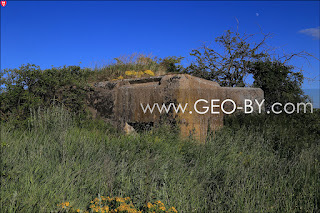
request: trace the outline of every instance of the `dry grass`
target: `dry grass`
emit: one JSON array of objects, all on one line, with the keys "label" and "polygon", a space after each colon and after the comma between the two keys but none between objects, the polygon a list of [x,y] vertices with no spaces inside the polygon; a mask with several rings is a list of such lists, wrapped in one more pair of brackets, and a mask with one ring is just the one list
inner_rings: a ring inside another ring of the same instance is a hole
[{"label": "dry grass", "polygon": [[101,63],[95,65],[93,74],[89,77],[89,83],[103,81],[111,80],[119,78],[121,76],[124,78],[129,78],[133,77],[125,74],[126,71],[143,72],[147,70],[151,70],[155,75],[162,75],[166,74],[166,68],[160,64],[160,59],[156,57],[151,55],[152,54],[147,55],[139,53],[135,53],[130,55],[124,55],[114,59],[113,61]]}]

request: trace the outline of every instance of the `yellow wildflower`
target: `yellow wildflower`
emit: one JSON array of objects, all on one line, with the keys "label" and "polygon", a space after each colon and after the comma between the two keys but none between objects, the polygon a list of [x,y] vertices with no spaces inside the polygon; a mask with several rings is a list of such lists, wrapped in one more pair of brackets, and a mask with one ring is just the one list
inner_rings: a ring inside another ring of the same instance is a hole
[{"label": "yellow wildflower", "polygon": [[116,201],[119,202],[125,202],[125,200],[121,197],[116,197]]},{"label": "yellow wildflower", "polygon": [[142,77],[140,76],[144,75],[144,72],[140,71],[136,73],[137,78],[138,77]]},{"label": "yellow wildflower", "polygon": [[159,199],[156,203],[160,205],[164,205]]},{"label": "yellow wildflower", "polygon": [[134,71],[127,71],[126,70],[125,75],[131,76],[132,75],[136,75],[136,72]]},{"label": "yellow wildflower", "polygon": [[147,206],[148,208],[152,208],[154,206],[149,202],[148,201]]},{"label": "yellow wildflower", "polygon": [[168,211],[169,212],[177,213],[177,209],[176,211],[175,207],[171,207]]},{"label": "yellow wildflower", "polygon": [[154,76],[155,75],[153,71],[149,70],[145,70],[147,71],[144,71],[144,73],[150,75],[150,76]]}]

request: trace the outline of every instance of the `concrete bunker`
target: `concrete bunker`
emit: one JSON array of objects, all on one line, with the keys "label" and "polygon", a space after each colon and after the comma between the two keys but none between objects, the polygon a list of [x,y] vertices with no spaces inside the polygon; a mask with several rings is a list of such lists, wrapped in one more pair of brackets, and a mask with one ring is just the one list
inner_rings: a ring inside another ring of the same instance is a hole
[{"label": "concrete bunker", "polygon": [[[88,96],[88,102],[89,108],[94,117],[99,117],[107,120],[122,129],[126,126],[151,126],[158,123],[164,118],[179,125],[181,137],[188,137],[191,135],[200,141],[205,141],[208,131],[214,131],[223,126],[223,113],[221,107],[213,107],[205,113],[198,113],[194,105],[196,104],[197,109],[207,109],[214,99],[214,105],[220,105],[224,100],[229,99],[234,101],[238,109],[244,108],[244,99],[258,100],[260,104],[264,96],[263,90],[256,88],[242,88],[238,87],[234,88],[225,87],[221,87],[218,83],[185,74],[167,74],[169,75],[151,77],[100,82],[94,84],[91,91]],[[224,104],[224,110],[230,112],[234,106],[229,102]],[[171,105],[170,110],[160,112],[159,110],[163,105],[168,107]],[[182,110],[176,111],[178,104],[185,108],[184,113]],[[144,110],[149,103],[150,109],[153,107],[153,112]],[[254,111],[258,110],[258,106],[252,104]]]}]

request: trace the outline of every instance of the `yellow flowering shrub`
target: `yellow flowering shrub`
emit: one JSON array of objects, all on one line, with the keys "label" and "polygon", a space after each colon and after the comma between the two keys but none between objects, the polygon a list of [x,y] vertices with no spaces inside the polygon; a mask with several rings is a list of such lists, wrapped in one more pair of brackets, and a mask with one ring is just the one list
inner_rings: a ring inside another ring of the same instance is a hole
[{"label": "yellow flowering shrub", "polygon": [[119,76],[119,77],[115,79],[111,79],[114,80],[121,80],[125,78],[123,76]]},{"label": "yellow flowering shrub", "polygon": [[143,72],[148,75],[153,76],[155,75],[153,71],[149,70],[147,70]]},{"label": "yellow flowering shrub", "polygon": [[130,197],[123,198],[121,197],[109,197],[101,196],[91,201],[86,210],[77,209],[72,207],[69,202],[65,202],[58,204],[59,212],[63,212],[74,213],[78,212],[85,213],[93,212],[106,213],[177,213],[177,211],[173,206],[167,210],[165,206],[161,201],[157,201],[153,203],[148,203],[144,206],[140,208],[136,208],[133,204]]},{"label": "yellow flowering shrub", "polygon": [[[148,75],[146,76],[155,76],[155,73],[153,71],[149,70],[144,70],[146,71],[125,71],[125,76],[139,77],[138,78]],[[125,78],[123,76],[119,76],[118,78],[112,80],[121,80]]]},{"label": "yellow flowering shrub", "polygon": [[145,74],[144,73],[143,71],[138,71],[140,72],[136,72],[136,77],[141,77]]},{"label": "yellow flowering shrub", "polygon": [[137,74],[136,73],[135,71],[127,71],[126,70],[125,75],[129,76],[133,76]]}]

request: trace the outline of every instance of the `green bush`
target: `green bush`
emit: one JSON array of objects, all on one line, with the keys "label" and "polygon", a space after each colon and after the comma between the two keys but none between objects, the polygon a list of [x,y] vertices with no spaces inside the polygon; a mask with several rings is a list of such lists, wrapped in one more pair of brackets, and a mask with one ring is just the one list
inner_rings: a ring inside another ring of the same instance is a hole
[{"label": "green bush", "polygon": [[61,67],[42,70],[39,67],[32,64],[26,64],[28,65],[23,65],[18,69],[5,69],[2,73],[1,83],[2,89],[0,96],[1,106],[0,104],[1,120],[4,121],[9,121],[16,126],[25,126],[27,123],[27,119],[30,115],[30,110],[35,109],[49,107],[54,104],[57,105],[62,105],[71,111],[78,114],[85,112],[86,80],[90,72],[88,69],[82,69],[78,66]]}]

